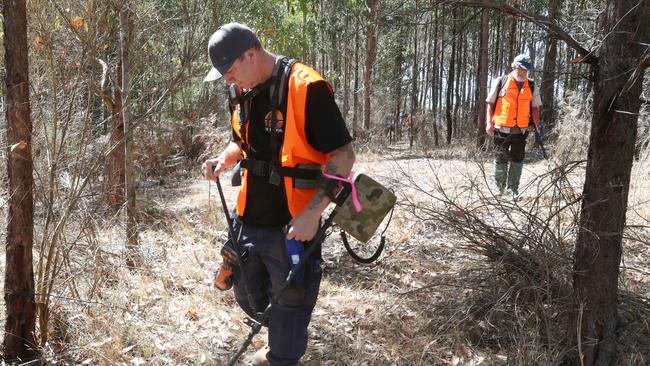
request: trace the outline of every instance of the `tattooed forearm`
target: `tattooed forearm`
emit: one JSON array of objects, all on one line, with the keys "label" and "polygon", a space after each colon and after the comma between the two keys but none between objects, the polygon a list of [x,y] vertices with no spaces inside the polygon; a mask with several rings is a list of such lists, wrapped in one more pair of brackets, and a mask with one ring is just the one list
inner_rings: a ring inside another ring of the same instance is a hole
[{"label": "tattooed forearm", "polygon": [[319,188],[314,196],[307,206],[307,209],[318,209],[326,197],[325,191]]},{"label": "tattooed forearm", "polygon": [[[332,175],[343,177],[347,177],[355,161],[355,155],[351,144],[347,144],[330,153],[330,158],[324,167],[323,172]],[[318,183],[317,192],[307,206],[307,209],[324,209],[335,194],[342,186],[341,182],[323,177]]]},{"label": "tattooed forearm", "polygon": [[330,174],[337,174],[339,169],[337,165],[338,164],[336,164],[330,160],[326,165],[324,172]]}]

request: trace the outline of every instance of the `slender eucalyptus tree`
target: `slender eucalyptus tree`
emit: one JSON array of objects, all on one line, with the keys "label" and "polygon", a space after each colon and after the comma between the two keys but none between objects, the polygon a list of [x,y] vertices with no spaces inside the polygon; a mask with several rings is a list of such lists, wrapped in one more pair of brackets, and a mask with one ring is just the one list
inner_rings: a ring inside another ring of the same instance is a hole
[{"label": "slender eucalyptus tree", "polygon": [[4,290],[6,313],[3,349],[3,358],[10,363],[17,361],[29,361],[37,356],[35,333],[35,289],[32,254],[34,229],[32,134],[28,61],[27,25],[26,4],[25,0],[5,0],[3,6],[3,21],[5,57],[6,113],[7,128],[6,132],[8,189],[9,195],[6,240],[6,260]]},{"label": "slender eucalyptus tree", "polygon": [[123,110],[121,110],[124,129],[124,134],[125,138],[124,145],[124,163],[126,203],[126,235],[127,265],[134,268],[137,264],[137,259],[136,250],[138,243],[137,210],[136,205],[136,195],[134,181],[134,168],[133,157],[134,138],[131,108],[131,61],[132,57],[134,32],[133,27],[133,20],[135,13],[135,5],[134,0],[124,0],[121,5],[120,14],[121,31],[120,34],[120,53],[122,64],[122,102]]},{"label": "slender eucalyptus tree", "polygon": [[[486,134],[485,130],[486,126],[486,102],[488,90],[488,53],[489,31],[489,9],[484,8],[482,11],[481,23],[479,61],[479,69],[477,81],[478,85],[477,101],[478,105],[477,120],[477,147],[482,147],[485,143]],[[489,0],[484,0],[481,2],[485,5]]]},{"label": "slender eucalyptus tree", "polygon": [[364,117],[363,126],[366,131],[370,131],[371,121],[371,101],[373,82],[372,78],[376,52],[377,15],[380,4],[380,0],[366,0],[366,45],[364,83]]}]

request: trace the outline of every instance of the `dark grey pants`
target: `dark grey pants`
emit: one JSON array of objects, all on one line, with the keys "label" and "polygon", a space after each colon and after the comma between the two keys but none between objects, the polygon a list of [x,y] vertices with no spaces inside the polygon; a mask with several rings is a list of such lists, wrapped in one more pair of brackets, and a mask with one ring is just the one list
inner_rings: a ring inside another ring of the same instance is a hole
[{"label": "dark grey pants", "polygon": [[[241,249],[247,252],[243,270],[237,270],[234,275],[234,291],[237,302],[248,315],[255,318],[255,311],[262,312],[277,293],[289,273],[289,262],[285,247],[285,235],[281,227],[259,227],[241,223],[238,219],[233,221],[236,236],[241,232],[239,243]],[[267,358],[271,366],[283,366],[296,365],[306,351],[308,336],[307,330],[318,295],[322,273],[320,267],[320,247],[306,266],[302,283],[293,284],[282,293],[277,302],[272,304],[268,328],[268,341],[270,349]],[[251,308],[245,285],[248,285],[256,309]]]},{"label": "dark grey pants", "polygon": [[495,156],[497,163],[503,163],[512,162],[519,163],[524,161],[525,153],[526,140],[528,133],[518,134],[513,134],[505,133],[495,130],[494,132]]}]

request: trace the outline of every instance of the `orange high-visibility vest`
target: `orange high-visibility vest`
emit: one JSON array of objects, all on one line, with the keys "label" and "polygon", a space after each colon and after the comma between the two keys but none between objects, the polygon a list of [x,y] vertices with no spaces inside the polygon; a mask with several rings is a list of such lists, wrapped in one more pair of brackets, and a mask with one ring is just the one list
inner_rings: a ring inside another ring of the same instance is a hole
[{"label": "orange high-visibility vest", "polygon": [[[329,154],[325,154],[316,150],[308,144],[305,129],[305,114],[308,85],[317,81],[324,80],[320,74],[306,65],[295,63],[292,68],[291,75],[287,86],[288,92],[284,131],[284,140],[279,161],[282,167],[295,167],[300,164],[323,166],[329,158]],[[289,210],[292,217],[296,217],[305,208],[316,192],[316,188],[293,188],[293,177],[284,177],[284,184]],[[237,201],[237,215],[244,216],[247,199],[247,182],[248,172],[245,168],[242,183]],[[237,113],[232,113],[232,127],[237,135],[242,138]],[[248,131],[250,123],[246,123],[246,136],[249,136]],[[328,83],[331,92],[331,88]]]},{"label": "orange high-visibility vest", "polygon": [[[498,97],[496,102],[495,111],[493,117],[493,123],[497,126],[512,127],[516,126],[522,128],[528,127],[529,122],[531,102],[533,95],[528,80],[525,80],[521,90],[518,89],[515,79],[509,74],[505,86],[505,95]],[[501,93],[501,89],[497,92]]]}]

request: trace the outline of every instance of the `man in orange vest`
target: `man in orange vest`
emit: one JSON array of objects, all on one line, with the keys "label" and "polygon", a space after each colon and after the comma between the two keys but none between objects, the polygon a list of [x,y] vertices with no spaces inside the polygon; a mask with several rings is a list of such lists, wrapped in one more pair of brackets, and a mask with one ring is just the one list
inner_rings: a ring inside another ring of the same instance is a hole
[{"label": "man in orange vest", "polygon": [[522,54],[516,56],[512,64],[512,72],[494,80],[487,99],[486,128],[487,135],[493,135],[496,148],[496,153],[494,165],[494,177],[500,194],[504,194],[507,188],[508,193],[517,200],[520,179],[522,174],[526,142],[531,116],[536,129],[540,126],[539,115],[539,108],[542,104],[540,95],[532,80],[528,78],[528,72],[534,68],[528,55]]},{"label": "man in orange vest", "polygon": [[[202,172],[207,179],[214,180],[227,168],[239,161],[243,169],[243,184],[238,195],[234,231],[241,251],[246,252],[246,258],[233,277],[235,297],[240,306],[253,318],[269,304],[290,270],[290,260],[300,253],[317,232],[322,213],[339,187],[339,181],[323,178],[322,172],[347,178],[355,161],[350,135],[335,100],[331,86],[316,71],[305,65],[270,53],[263,48],[255,34],[247,27],[238,23],[230,23],[220,27],[210,38],[208,49],[213,68],[204,81],[223,79],[228,85],[236,85],[234,96],[231,100],[232,116],[232,140],[220,155],[203,163]],[[306,351],[309,321],[317,298],[321,278],[320,249],[315,256],[308,260],[300,279],[281,294],[277,303],[273,303],[268,325],[268,347],[259,350],[252,360],[253,364],[296,365]],[[255,301],[248,301],[247,292],[251,294]]]}]

